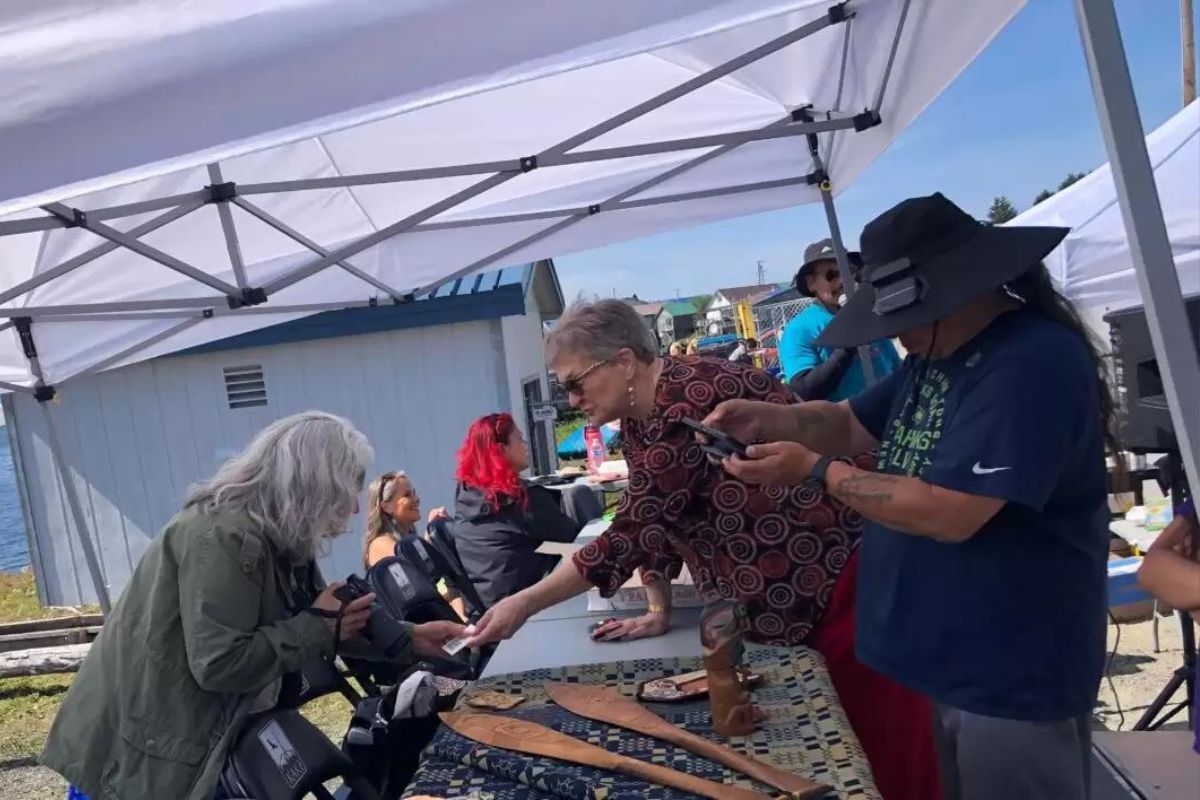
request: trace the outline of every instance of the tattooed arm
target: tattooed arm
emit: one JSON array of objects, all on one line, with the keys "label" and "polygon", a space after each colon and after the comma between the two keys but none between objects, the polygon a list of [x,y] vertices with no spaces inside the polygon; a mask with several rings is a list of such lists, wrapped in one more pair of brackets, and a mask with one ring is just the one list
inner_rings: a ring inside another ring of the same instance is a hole
[{"label": "tattooed arm", "polygon": [[1003,507],[1005,500],[959,492],[927,483],[918,478],[892,475],[865,471],[841,462],[831,464],[826,475],[828,492],[869,519],[893,529],[949,543],[961,543],[974,535]]},{"label": "tattooed arm", "polygon": [[[883,474],[864,470],[835,461],[827,468],[826,481],[828,493],[869,519],[893,529],[949,543],[963,542],[973,536],[1003,507],[1006,500],[951,490],[928,483],[918,478]],[[809,449],[792,441],[750,447],[747,459],[735,458],[724,461],[725,470],[749,483],[783,485],[795,485],[807,479],[819,456]]]}]

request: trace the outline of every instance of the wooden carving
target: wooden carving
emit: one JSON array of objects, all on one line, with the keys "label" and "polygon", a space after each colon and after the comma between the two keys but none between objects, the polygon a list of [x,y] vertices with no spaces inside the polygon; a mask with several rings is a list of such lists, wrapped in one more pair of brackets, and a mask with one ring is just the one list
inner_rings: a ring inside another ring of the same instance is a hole
[{"label": "wooden carving", "polygon": [[545,684],[546,693],[556,704],[577,715],[624,728],[669,742],[784,791],[797,800],[824,795],[830,788],[804,777],[793,774],[738,752],[727,746],[709,740],[675,726],[616,691],[592,685],[553,682]]},{"label": "wooden carving", "polygon": [[747,623],[744,608],[734,602],[722,601],[706,607],[701,618],[701,635],[704,663],[708,676],[709,701],[714,731],[725,737],[750,735],[756,728],[756,712],[751,698],[739,679],[740,662],[744,651],[743,636]]},{"label": "wooden carving", "polygon": [[678,789],[716,800],[772,800],[768,796],[757,792],[712,782],[672,769],[626,757],[578,740],[533,722],[496,715],[470,712],[448,712],[440,714],[442,721],[459,734],[486,745],[544,757],[552,758],[621,773],[660,785]]}]

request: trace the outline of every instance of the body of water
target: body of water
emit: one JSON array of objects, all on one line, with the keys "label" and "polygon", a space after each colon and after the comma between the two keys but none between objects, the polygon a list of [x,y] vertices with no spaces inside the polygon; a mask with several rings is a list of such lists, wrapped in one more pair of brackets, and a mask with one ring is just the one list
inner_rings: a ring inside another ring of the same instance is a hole
[{"label": "body of water", "polygon": [[27,567],[31,564],[22,510],[14,473],[14,469],[7,432],[0,425],[0,572],[15,572]]}]

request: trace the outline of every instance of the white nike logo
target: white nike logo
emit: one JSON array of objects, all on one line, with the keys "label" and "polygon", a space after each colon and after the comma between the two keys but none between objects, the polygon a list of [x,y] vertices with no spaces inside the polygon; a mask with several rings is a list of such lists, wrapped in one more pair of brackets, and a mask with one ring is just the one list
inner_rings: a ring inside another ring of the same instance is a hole
[{"label": "white nike logo", "polygon": [[985,468],[977,461],[973,466],[972,470],[975,475],[985,475],[1007,470],[1012,468],[1010,467],[991,467]]}]

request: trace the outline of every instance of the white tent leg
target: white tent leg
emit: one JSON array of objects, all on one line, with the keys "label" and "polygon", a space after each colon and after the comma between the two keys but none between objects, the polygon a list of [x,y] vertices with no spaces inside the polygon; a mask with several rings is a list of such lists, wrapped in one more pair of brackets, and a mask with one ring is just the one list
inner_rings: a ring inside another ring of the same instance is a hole
[{"label": "white tent leg", "polygon": [[1195,405],[1200,396],[1200,362],[1190,334],[1182,294],[1160,203],[1112,0],[1073,0],[1098,113],[1147,318],[1150,333],[1185,470],[1194,491],[1200,489],[1200,415],[1195,414]]},{"label": "white tent leg", "polygon": [[70,468],[63,453],[54,416],[47,401],[39,402],[44,415],[51,452],[57,470],[61,478],[67,502],[71,512],[80,543],[101,610],[106,616],[112,610],[108,591],[88,528]]}]

